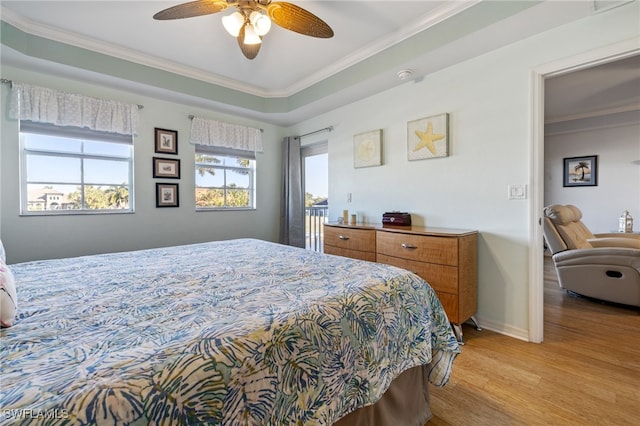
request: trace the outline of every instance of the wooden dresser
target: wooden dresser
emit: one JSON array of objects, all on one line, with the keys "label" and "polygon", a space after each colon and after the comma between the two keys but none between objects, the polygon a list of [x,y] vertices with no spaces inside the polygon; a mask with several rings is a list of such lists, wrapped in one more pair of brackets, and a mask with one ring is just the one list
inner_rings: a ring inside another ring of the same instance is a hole
[{"label": "wooden dresser", "polygon": [[332,226],[325,223],[324,230],[324,252],[330,254],[375,262],[376,260],[376,231],[374,227],[358,226]]},{"label": "wooden dresser", "polygon": [[349,225],[325,224],[324,233],[325,238],[324,253],[339,255],[393,265],[412,271],[427,281],[436,292],[460,341],[462,341],[461,324],[470,319],[477,325],[474,317],[477,309],[477,231],[454,229],[409,226],[405,227],[393,227],[370,225]]}]

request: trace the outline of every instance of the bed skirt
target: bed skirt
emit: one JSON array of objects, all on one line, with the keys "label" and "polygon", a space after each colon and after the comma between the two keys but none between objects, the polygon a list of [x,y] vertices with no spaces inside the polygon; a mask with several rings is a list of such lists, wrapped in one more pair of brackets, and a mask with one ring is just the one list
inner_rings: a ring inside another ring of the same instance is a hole
[{"label": "bed skirt", "polygon": [[379,401],[374,404],[359,409],[347,415],[332,426],[423,426],[432,416],[429,406],[428,382],[426,376],[426,366],[418,366],[405,371],[395,379]]}]

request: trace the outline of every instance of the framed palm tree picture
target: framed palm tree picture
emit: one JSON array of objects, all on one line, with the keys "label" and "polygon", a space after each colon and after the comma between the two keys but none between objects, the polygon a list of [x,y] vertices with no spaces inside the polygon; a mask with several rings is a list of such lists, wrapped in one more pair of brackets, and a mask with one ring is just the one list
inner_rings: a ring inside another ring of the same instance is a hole
[{"label": "framed palm tree picture", "polygon": [[596,154],[591,156],[574,157],[564,158],[563,181],[563,186],[566,187],[589,186],[597,186],[597,158]]}]

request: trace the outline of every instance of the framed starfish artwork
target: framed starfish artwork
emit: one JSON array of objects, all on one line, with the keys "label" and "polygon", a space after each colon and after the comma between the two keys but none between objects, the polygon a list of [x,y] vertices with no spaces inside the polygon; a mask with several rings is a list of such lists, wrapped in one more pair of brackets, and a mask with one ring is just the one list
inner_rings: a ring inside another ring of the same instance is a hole
[{"label": "framed starfish artwork", "polygon": [[448,126],[448,113],[437,115],[408,122],[407,129],[407,143],[408,161],[441,157],[445,157],[449,155]]},{"label": "framed starfish artwork", "polygon": [[382,142],[382,129],[365,132],[354,136],[354,168],[368,167],[373,166],[378,166],[382,164],[382,156],[381,152]]}]

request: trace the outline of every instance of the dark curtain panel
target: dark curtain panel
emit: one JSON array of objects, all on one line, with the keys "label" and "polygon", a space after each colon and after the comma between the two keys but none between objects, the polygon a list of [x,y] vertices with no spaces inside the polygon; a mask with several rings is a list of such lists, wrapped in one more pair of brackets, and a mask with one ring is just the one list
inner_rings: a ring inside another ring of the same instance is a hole
[{"label": "dark curtain panel", "polygon": [[283,141],[283,186],[281,210],[280,237],[280,243],[305,248],[305,238],[303,200],[301,166],[301,144],[300,137],[286,137]]}]

